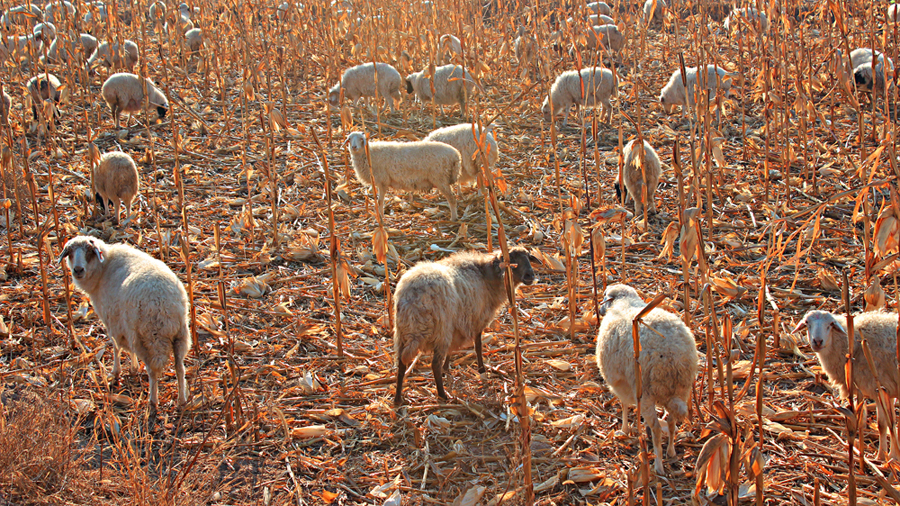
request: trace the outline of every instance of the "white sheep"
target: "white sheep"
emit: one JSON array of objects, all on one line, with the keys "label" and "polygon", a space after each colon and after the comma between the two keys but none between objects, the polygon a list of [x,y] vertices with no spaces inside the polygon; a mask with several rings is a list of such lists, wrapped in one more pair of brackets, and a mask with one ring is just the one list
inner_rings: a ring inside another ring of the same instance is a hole
[{"label": "white sheep", "polygon": [[[376,64],[365,63],[350,68],[344,71],[340,82],[336,84],[329,90],[328,101],[333,106],[339,105],[342,89],[344,97],[355,103],[362,97],[377,97],[383,99],[391,112],[395,111],[402,99],[401,89],[402,85],[402,78],[399,72],[389,64],[380,62]],[[376,69],[377,71],[377,86],[376,83]]]},{"label": "white sheep", "polygon": [[624,160],[622,177],[627,193],[627,197],[634,201],[635,217],[642,216],[644,204],[643,200],[643,191],[646,186],[648,214],[656,213],[657,209],[655,195],[662,171],[660,160],[654,148],[644,139],[643,144],[643,150],[639,149],[636,139],[629,142],[624,148],[623,153]]},{"label": "white sheep", "polygon": [[459,180],[461,160],[459,152],[454,148],[444,143],[428,141],[408,142],[374,141],[368,142],[364,132],[351,132],[346,141],[356,176],[360,183],[374,187],[377,192],[378,207],[383,215],[385,194],[388,188],[410,191],[427,192],[435,187],[447,200],[450,208],[451,220],[457,221],[457,203],[450,186]]},{"label": "white sheep", "polygon": [[86,2],[85,5],[86,12],[83,16],[82,21],[87,26],[96,29],[100,28],[108,23],[109,19],[107,6],[102,0],[98,0],[93,2]]},{"label": "white sheep", "polygon": [[[868,399],[877,399],[879,389],[883,388],[888,397],[888,407],[893,410],[894,400],[900,397],[900,381],[896,354],[898,319],[898,314],[873,311],[855,315],[853,319],[854,326],[853,373],[854,385]],[[807,328],[809,341],[832,385],[838,391],[841,398],[846,399],[849,393],[845,371],[846,358],[849,352],[846,317],[819,310],[812,310],[807,313],[794,329],[793,334]],[[876,401],[879,436],[879,457],[885,459],[888,455],[887,435],[888,419],[881,403]],[[876,372],[872,372],[862,347],[862,337],[866,338]],[[900,461],[900,443],[895,439],[891,443],[890,458]]]},{"label": "white sheep", "polygon": [[441,60],[446,63],[451,61],[454,55],[462,55],[462,47],[460,39],[452,34],[442,34],[439,40],[440,53],[444,55]]},{"label": "white sheep", "polygon": [[[612,108],[610,98],[617,96],[617,80],[610,69],[598,67],[583,68],[580,72],[573,70],[562,73],[556,79],[551,88],[549,97],[544,100],[541,110],[545,122],[551,122],[551,100],[553,116],[563,116],[563,125],[567,124],[568,109],[573,105],[577,112],[580,106],[591,108],[601,105],[601,117],[605,109],[607,124],[611,121]],[[582,96],[582,83],[584,94]]]},{"label": "white sheep", "polygon": [[525,27],[520,26],[517,31],[517,36],[514,42],[514,52],[519,66],[521,66],[533,63],[537,54],[537,44],[536,39],[532,36],[527,34]]},{"label": "white sheep", "polygon": [[[667,5],[664,0],[645,0],[643,7],[643,16],[645,22],[663,22]],[[655,9],[654,8],[654,3],[656,4]],[[650,17],[652,12],[652,18]]]},{"label": "white sheep", "polygon": [[107,40],[101,43],[87,61],[87,65],[92,73],[95,65],[101,65],[115,69],[119,69],[132,70],[137,63],[139,58],[139,49],[136,43],[130,40],[124,40],[124,50],[121,50],[118,43],[114,42],[111,46]]},{"label": "white sheep", "polygon": [[[49,63],[68,62],[70,55],[75,55],[78,51],[73,43],[65,36],[60,36],[53,40],[48,49],[46,56],[41,55],[41,62],[45,64]],[[82,61],[86,60],[98,47],[98,42],[96,38],[89,34],[81,34],[79,37],[80,52]]]},{"label": "white sheep", "polygon": [[135,356],[145,363],[150,385],[150,403],[153,409],[158,405],[158,378],[163,374],[170,355],[174,352],[179,404],[184,405],[188,399],[184,361],[192,342],[188,324],[189,304],[185,288],[173,271],[162,262],[139,250],[124,244],[106,244],[102,240],[87,236],[78,236],[68,241],[59,258],[59,263],[66,259],[76,286],[89,296],[95,312],[102,322],[114,346],[113,376],[117,382],[120,372],[120,348],[133,353],[132,364]]},{"label": "white sheep", "polygon": [[8,59],[13,59],[16,64],[23,62],[30,65],[32,53],[37,52],[40,45],[39,41],[35,40],[32,34],[20,36],[11,36],[4,38],[0,38],[0,60],[6,61]]},{"label": "white sheep", "polygon": [[[140,111],[143,107],[144,93],[143,84],[138,76],[128,73],[116,73],[107,78],[101,89],[101,93],[110,108],[115,121],[116,128],[120,128],[120,116],[121,112],[132,114]],[[166,116],[169,106],[168,100],[161,90],[149,79],[145,78],[149,106],[155,107],[160,120]]]},{"label": "white sheep", "polygon": [[186,44],[189,50],[192,54],[196,54],[200,51],[203,46],[204,42],[202,29],[198,28],[193,28],[185,33]]},{"label": "white sheep", "polygon": [[[473,129],[473,123],[464,123],[456,125],[445,127],[433,131],[423,140],[441,142],[449,145],[459,151],[461,158],[461,167],[458,182],[460,186],[471,183],[475,183],[481,177],[483,164],[478,143],[480,142],[481,130],[477,126]],[[489,127],[485,133],[484,147],[487,151],[486,156],[491,171],[495,166],[499,157],[498,146],[491,129]]]},{"label": "white sheep", "polygon": [[55,24],[48,22],[42,22],[35,25],[33,29],[33,38],[43,44],[49,45],[57,36],[57,30]]},{"label": "white sheep", "polygon": [[[694,94],[698,84],[698,67],[686,67],[686,75],[687,88],[685,88],[682,78],[681,69],[676,70],[662,89],[659,99],[667,114],[671,114],[676,106],[682,106],[681,112],[683,118],[685,113],[684,105],[693,108],[695,101]],[[711,64],[707,65],[706,79],[704,86],[708,93],[708,97],[710,104],[720,88],[726,96],[732,85],[732,78],[737,77],[738,73],[730,73],[723,68]]]},{"label": "white sheep", "polygon": [[[482,348],[482,334],[508,300],[504,279],[507,272],[500,252],[489,254],[472,251],[456,253],[438,262],[421,262],[403,274],[397,285],[394,297],[394,347],[397,376],[394,404],[399,407],[403,403],[402,388],[406,370],[418,353],[432,351],[432,366],[438,398],[448,399],[443,386],[443,372],[449,370],[451,352],[474,343],[478,370],[485,373]],[[513,264],[511,284],[514,290],[521,284],[531,285],[536,279],[530,262],[538,262],[524,247],[515,247],[509,250],[510,265]]]},{"label": "white sheep", "polygon": [[132,204],[139,191],[140,183],[140,177],[136,164],[129,154],[119,151],[105,153],[95,168],[92,163],[91,184],[96,200],[100,203],[107,217],[111,210],[115,215],[116,225],[120,224],[120,203],[125,207],[126,217],[130,216]]},{"label": "white sheep", "polygon": [[615,25],[615,20],[611,17],[607,15],[599,14],[593,14],[588,16],[587,21],[590,26]]},{"label": "white sheep", "polygon": [[61,24],[66,22],[71,23],[75,22],[76,9],[72,3],[66,0],[47,3],[43,10],[43,17],[44,21],[48,22]]},{"label": "white sheep", "polygon": [[33,23],[38,23],[43,21],[43,11],[37,5],[31,4],[24,4],[8,9],[0,18],[0,24],[8,31],[13,30],[13,25],[30,25]]},{"label": "white sheep", "polygon": [[752,7],[747,7],[743,8],[734,8],[723,24],[724,31],[730,35],[734,29],[739,29],[739,24],[746,23],[755,29],[759,28],[761,34],[765,34],[768,30],[768,20],[766,14]]},{"label": "white sheep", "polygon": [[607,3],[600,1],[592,2],[586,5],[587,10],[592,11],[596,14],[600,14],[608,16],[611,16],[612,12],[611,7]]},{"label": "white sheep", "polygon": [[151,4],[148,10],[149,18],[151,23],[158,24],[162,24],[166,18],[167,10],[166,4],[160,1],[156,1]]},{"label": "white sheep", "polygon": [[[656,459],[654,465],[657,474],[663,475],[662,432],[656,406],[665,408],[668,413],[667,421],[669,437],[668,456],[675,457],[676,424],[687,417],[692,386],[697,374],[699,358],[693,334],[678,316],[659,308],[655,308],[642,317],[639,327],[640,352],[639,359],[642,389],[640,414],[651,430]],[[623,403],[623,419],[622,430],[627,433],[632,432],[628,417],[628,407],[636,405],[634,345],[632,332],[633,320],[647,306],[634,289],[617,283],[606,288],[600,313],[603,317],[597,338],[596,357],[599,370],[613,393]]]},{"label": "white sheep", "polygon": [[410,74],[406,78],[407,93],[415,95],[422,102],[432,102],[440,107],[443,115],[443,105],[459,104],[463,118],[467,115],[467,108],[466,104],[469,97],[472,97],[478,88],[470,73],[458,65],[449,64],[436,68],[433,78],[434,94],[431,88],[431,79],[426,75],[426,70]]},{"label": "white sheep", "polygon": [[587,31],[586,44],[588,48],[595,49],[605,48],[612,52],[618,53],[623,47],[626,39],[616,25],[612,24],[606,24],[604,25],[593,26]]},{"label": "white sheep", "polygon": [[[61,102],[60,80],[54,75],[49,73],[41,73],[27,80],[26,88],[29,93],[32,103],[32,109],[35,121],[38,119],[37,107],[42,107],[44,100],[50,100],[58,104]],[[54,116],[59,116],[58,110],[54,109]]]}]

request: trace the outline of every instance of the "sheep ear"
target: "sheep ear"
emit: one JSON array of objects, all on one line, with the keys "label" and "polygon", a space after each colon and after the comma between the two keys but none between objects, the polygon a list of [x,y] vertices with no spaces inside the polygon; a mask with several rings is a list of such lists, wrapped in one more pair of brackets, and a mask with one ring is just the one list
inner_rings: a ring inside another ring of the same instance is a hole
[{"label": "sheep ear", "polygon": [[528,257],[528,258],[531,264],[536,265],[542,265],[542,261],[534,255],[530,253],[529,252]]},{"label": "sheep ear", "polygon": [[497,275],[502,275],[504,270],[500,268],[503,260],[502,257],[502,253],[497,253],[494,258],[491,264],[492,268],[499,274]]},{"label": "sheep ear", "polygon": [[97,245],[92,242],[91,241],[91,246],[93,249],[100,263],[103,263],[105,259],[105,255],[103,251]]},{"label": "sheep ear", "polygon": [[832,320],[830,324],[834,331],[835,331],[840,334],[844,337],[846,338],[847,336],[847,332],[846,330],[841,323],[836,320]]},{"label": "sheep ear", "polygon": [[804,317],[790,333],[795,334],[807,328],[807,324],[806,317]]},{"label": "sheep ear", "polygon": [[58,264],[62,264],[65,259],[71,254],[71,249],[68,244],[63,250],[58,258],[57,262]]}]

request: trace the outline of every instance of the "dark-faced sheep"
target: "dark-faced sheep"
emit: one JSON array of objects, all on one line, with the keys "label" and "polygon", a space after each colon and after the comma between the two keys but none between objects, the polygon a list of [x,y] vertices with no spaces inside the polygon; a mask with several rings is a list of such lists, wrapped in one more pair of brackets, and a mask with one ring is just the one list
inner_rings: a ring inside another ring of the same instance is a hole
[{"label": "dark-faced sheep", "polygon": [[[394,406],[402,405],[403,380],[406,370],[418,353],[432,351],[432,369],[439,399],[448,399],[443,384],[443,372],[449,370],[451,352],[474,342],[478,368],[481,373],[485,371],[482,352],[482,334],[508,300],[504,279],[507,271],[500,251],[490,254],[469,251],[456,253],[438,262],[421,262],[404,274],[399,280],[394,297],[395,324],[394,329],[395,364],[397,368],[397,379]],[[538,262],[524,247],[514,247],[509,252],[510,265],[514,264],[511,282],[513,289],[523,283],[529,286],[536,279],[530,262]]]}]

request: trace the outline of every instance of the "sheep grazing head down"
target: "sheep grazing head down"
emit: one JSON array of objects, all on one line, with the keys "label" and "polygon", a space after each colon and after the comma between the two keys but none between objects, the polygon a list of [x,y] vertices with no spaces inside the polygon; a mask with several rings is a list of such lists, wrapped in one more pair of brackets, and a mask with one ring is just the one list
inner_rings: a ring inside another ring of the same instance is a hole
[{"label": "sheep grazing head down", "polygon": [[407,93],[411,95],[415,93],[415,89],[413,84],[413,80],[414,80],[416,75],[415,74],[411,74],[407,76],[405,80]]},{"label": "sheep grazing head down", "polygon": [[86,236],[80,236],[72,239],[67,243],[58,260],[60,264],[66,259],[70,269],[76,282],[84,280],[87,274],[95,263],[102,263],[105,259],[104,253],[94,238]]},{"label": "sheep grazing head down", "polygon": [[829,346],[832,338],[838,338],[847,339],[846,329],[831,313],[816,310],[808,312],[791,333],[796,333],[806,329],[808,333],[810,345],[814,352],[820,352]]},{"label": "sheep grazing head down", "polygon": [[340,98],[341,91],[341,87],[340,82],[333,87],[329,90],[328,101],[330,105],[334,106],[338,106]]},{"label": "sheep grazing head down", "polygon": [[605,316],[608,311],[618,302],[626,300],[636,302],[632,305],[643,305],[644,303],[636,290],[629,286],[621,284],[616,284],[608,287],[604,294],[604,298],[599,308],[599,312],[601,316]]},{"label": "sheep grazing head down", "polygon": [[662,104],[666,114],[672,114],[677,104],[667,103],[667,93],[661,93],[659,97],[659,102]]},{"label": "sheep grazing head down", "polygon": [[156,107],[159,119],[161,120],[166,117],[169,108],[161,105],[159,105]]}]

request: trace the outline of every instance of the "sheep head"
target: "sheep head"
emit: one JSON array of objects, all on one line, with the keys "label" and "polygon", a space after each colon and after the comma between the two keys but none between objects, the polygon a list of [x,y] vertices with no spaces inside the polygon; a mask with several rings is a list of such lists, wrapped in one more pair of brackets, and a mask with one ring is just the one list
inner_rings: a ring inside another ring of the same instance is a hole
[{"label": "sheep head", "polygon": [[[832,337],[847,339],[847,334],[843,324],[832,314],[824,311],[815,310],[808,312],[793,330],[792,333],[796,333],[805,329],[807,330],[810,344],[813,350],[818,353],[830,345]],[[838,336],[832,336],[834,332]]]}]

